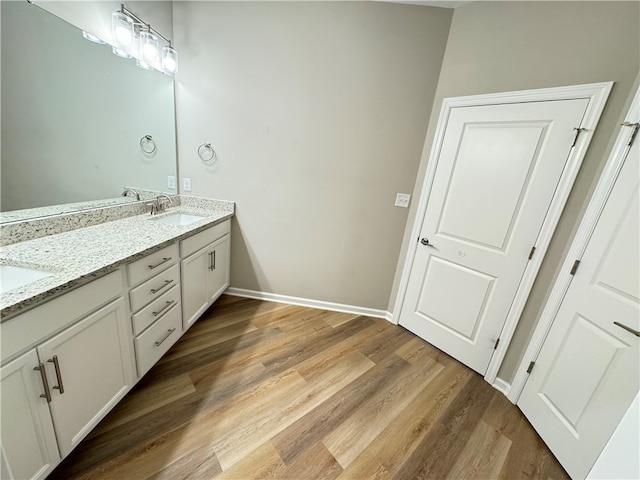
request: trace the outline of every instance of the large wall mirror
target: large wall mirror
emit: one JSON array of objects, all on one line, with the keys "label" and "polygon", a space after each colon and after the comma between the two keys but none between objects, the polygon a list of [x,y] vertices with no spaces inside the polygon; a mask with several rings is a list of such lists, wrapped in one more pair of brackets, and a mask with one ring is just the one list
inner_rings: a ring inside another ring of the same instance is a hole
[{"label": "large wall mirror", "polygon": [[[4,212],[19,210],[22,217],[36,216],[43,213],[42,207],[57,206],[43,211],[49,214],[65,212],[65,204],[103,200],[113,203],[125,199],[121,196],[124,186],[156,191],[177,192],[168,189],[168,176],[176,176],[176,147],[173,79],[157,71],[137,68],[135,60],[126,60],[113,55],[110,46],[91,43],[83,38],[81,30],[37,6],[22,2],[1,2],[1,160],[0,165],[1,185],[0,218],[10,222],[16,218]],[[145,139],[149,134],[155,146]]]}]

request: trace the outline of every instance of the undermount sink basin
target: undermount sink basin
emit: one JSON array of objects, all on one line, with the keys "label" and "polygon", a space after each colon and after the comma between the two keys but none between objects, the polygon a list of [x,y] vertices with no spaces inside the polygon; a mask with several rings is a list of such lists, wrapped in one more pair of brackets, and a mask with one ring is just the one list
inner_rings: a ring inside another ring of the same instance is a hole
[{"label": "undermount sink basin", "polygon": [[161,216],[151,218],[151,220],[166,224],[175,225],[188,225],[195,222],[202,220],[207,217],[177,212]]},{"label": "undermount sink basin", "polygon": [[0,265],[0,292],[4,293],[52,275],[52,273],[42,271],[36,269],[4,265]]}]

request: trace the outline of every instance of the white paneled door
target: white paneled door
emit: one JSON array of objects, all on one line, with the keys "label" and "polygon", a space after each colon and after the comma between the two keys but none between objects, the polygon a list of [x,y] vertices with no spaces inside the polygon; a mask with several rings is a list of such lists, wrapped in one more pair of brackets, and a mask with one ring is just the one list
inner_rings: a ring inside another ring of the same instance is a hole
[{"label": "white paneled door", "polygon": [[452,108],[448,119],[419,239],[399,320],[400,324],[480,373],[486,372],[495,345],[515,296],[573,145],[577,127],[581,124],[589,103],[587,99],[575,99]]},{"label": "white paneled door", "polygon": [[584,478],[639,390],[640,378],[640,258],[640,177],[639,172],[640,144],[637,140],[628,154],[586,247],[582,258],[537,358],[518,404],[572,478]]}]

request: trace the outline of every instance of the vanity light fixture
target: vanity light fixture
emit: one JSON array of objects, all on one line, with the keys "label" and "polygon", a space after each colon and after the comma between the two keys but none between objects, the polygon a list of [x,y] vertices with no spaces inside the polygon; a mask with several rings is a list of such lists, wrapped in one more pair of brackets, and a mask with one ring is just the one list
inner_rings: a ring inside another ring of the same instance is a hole
[{"label": "vanity light fixture", "polygon": [[116,55],[122,58],[133,58],[127,52],[115,46],[112,47],[112,52]]},{"label": "vanity light fixture", "polygon": [[148,70],[153,70],[153,67],[149,65],[143,61],[139,59],[136,59],[136,66],[143,69]]},{"label": "vanity light fixture", "polygon": [[84,38],[94,43],[99,44],[104,44],[107,43],[98,37],[86,31],[82,32]]},{"label": "vanity light fixture", "polygon": [[[123,56],[116,52],[116,47],[131,56],[132,51],[138,59],[136,63],[140,68],[152,69],[155,65],[159,64],[165,73],[174,74],[178,71],[178,55],[170,40],[142,20],[128,9],[121,2],[120,9],[112,13],[112,32],[116,46],[113,51],[117,55]],[[160,47],[159,38],[165,41],[167,45],[161,48],[162,57],[159,58]]]}]

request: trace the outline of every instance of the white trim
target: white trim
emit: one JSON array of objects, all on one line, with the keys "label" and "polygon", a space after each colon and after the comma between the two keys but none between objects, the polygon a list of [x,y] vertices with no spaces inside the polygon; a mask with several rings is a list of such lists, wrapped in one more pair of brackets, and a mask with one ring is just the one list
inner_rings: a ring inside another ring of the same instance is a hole
[{"label": "white trim", "polygon": [[490,361],[485,377],[486,381],[493,384],[512,337],[560,216],[564,207],[613,84],[612,81],[592,84],[460,97],[444,99],[438,122],[415,218],[404,263],[392,316],[395,321],[399,322],[411,271],[417,248],[417,238],[419,237],[434,179],[437,163],[443,143],[446,125],[453,108],[475,106],[577,99],[583,98],[589,100],[586,112],[580,127],[585,130],[578,140],[576,147],[571,150],[551,204],[536,241],[537,254],[527,265],[500,336],[501,340]]},{"label": "white trim", "polygon": [[243,297],[301,306],[325,310],[341,312],[371,317],[387,319],[387,316],[391,314],[388,311],[350,305],[298,297],[251,290],[232,287],[228,287],[224,293],[228,295]]},{"label": "white trim", "polygon": [[511,384],[500,378],[496,378],[492,385],[493,387],[508,397],[511,389]]},{"label": "white trim", "polygon": [[[604,170],[602,174],[562,267],[561,272],[556,281],[526,350],[516,372],[508,398],[515,404],[520,396],[528,378],[527,369],[528,364],[536,359],[573,278],[569,273],[574,261],[581,259],[624,162],[630,148],[627,144],[629,140],[630,132],[629,127],[621,127],[617,138]],[[625,120],[632,123],[640,122],[640,87],[635,96]]]}]

